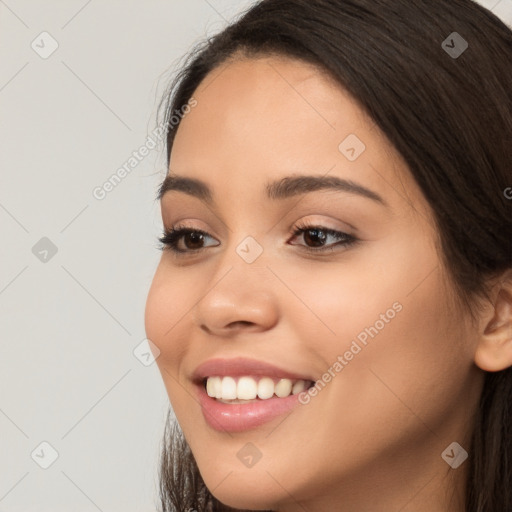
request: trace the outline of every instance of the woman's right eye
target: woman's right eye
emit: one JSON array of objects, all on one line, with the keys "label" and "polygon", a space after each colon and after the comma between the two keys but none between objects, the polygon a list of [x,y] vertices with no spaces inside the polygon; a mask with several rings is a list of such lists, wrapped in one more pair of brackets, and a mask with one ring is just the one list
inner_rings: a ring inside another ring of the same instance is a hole
[{"label": "woman's right eye", "polygon": [[206,244],[207,239],[216,240],[204,231],[190,228],[174,228],[169,230],[165,230],[163,235],[158,240],[163,244],[161,248],[163,251],[167,248],[176,253],[197,253],[203,250],[207,247],[220,245],[217,243]]}]

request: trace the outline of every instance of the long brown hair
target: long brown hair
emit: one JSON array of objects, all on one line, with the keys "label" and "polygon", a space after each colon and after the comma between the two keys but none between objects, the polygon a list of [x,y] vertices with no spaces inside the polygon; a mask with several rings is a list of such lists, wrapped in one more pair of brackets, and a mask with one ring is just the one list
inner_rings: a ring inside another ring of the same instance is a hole
[{"label": "long brown hair", "polygon": [[[261,0],[217,35],[204,41],[193,50],[162,99],[163,121],[168,128],[166,138],[168,164],[177,127],[170,118],[187,103],[200,83],[218,66],[237,54],[248,57],[274,54],[287,56],[311,63],[329,74],[354,97],[402,155],[433,211],[441,244],[443,261],[451,276],[457,296],[472,315],[477,311],[479,298],[487,297],[489,279],[512,267],[512,203],[505,192],[512,183],[512,31],[492,13],[470,0],[296,0]],[[486,374],[479,408],[476,415],[470,452],[466,499],[466,512],[512,512],[512,367],[500,372]],[[219,503],[206,488],[192,454],[177,424],[172,422],[169,411],[163,442],[160,472],[161,512],[220,511],[234,510]],[[450,55],[441,44],[455,31],[470,45],[461,55]]]}]

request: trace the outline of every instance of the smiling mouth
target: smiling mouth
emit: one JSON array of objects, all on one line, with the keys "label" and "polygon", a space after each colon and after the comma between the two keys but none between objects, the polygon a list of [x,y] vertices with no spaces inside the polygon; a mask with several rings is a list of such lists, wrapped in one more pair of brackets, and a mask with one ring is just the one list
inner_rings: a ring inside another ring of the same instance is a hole
[{"label": "smiling mouth", "polygon": [[273,398],[285,398],[289,396],[298,394],[308,389],[314,385],[314,381],[299,379],[291,379],[285,378],[279,379],[263,376],[211,376],[203,379],[203,385],[209,397],[214,398],[221,403],[234,404],[249,403],[262,400],[267,400]]}]

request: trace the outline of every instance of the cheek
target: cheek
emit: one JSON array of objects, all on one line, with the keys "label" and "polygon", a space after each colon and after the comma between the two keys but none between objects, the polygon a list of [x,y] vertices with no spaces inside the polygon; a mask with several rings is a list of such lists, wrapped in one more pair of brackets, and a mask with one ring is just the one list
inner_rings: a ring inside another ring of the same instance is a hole
[{"label": "cheek", "polygon": [[[170,272],[163,261],[157,269],[147,296],[145,311],[145,329],[147,337],[159,348],[160,354],[156,361],[161,370],[165,368],[174,373],[176,364],[180,361],[179,354],[183,351],[187,341],[186,335],[183,331],[183,327],[192,306],[197,300],[198,291],[190,280],[176,272]],[[164,376],[164,382],[168,379]]]},{"label": "cheek", "polygon": [[157,270],[147,296],[145,312],[145,329],[147,338],[155,344],[160,352],[156,360],[170,402],[176,414],[183,409],[190,396],[183,392],[183,388],[180,384],[179,368],[187,345],[187,333],[183,331],[187,313],[193,303],[193,291],[189,282],[184,287],[183,279],[173,275],[165,268],[165,264],[161,263]]},{"label": "cheek", "polygon": [[[347,316],[345,323],[341,317],[336,325],[339,332],[343,333],[341,344],[332,342],[329,346],[331,365],[339,353],[346,361],[342,370],[332,382],[332,393],[326,393],[327,410],[337,411],[341,407],[350,413],[344,422],[347,433],[363,430],[376,438],[381,446],[391,445],[396,442],[399,431],[404,439],[428,434],[428,429],[436,430],[458,407],[457,403],[464,391],[472,366],[471,346],[457,327],[462,324],[448,313],[448,303],[441,293],[442,289],[441,277],[437,270],[412,293],[401,291],[397,286],[391,294],[382,292],[380,308],[376,300],[370,313]],[[387,309],[394,301],[396,306],[391,314]]]},{"label": "cheek", "polygon": [[[447,297],[437,255],[427,240],[405,243],[390,239],[389,250],[379,245],[378,255],[371,250],[347,252],[341,263],[316,264],[314,272],[307,268],[280,267],[280,278],[289,285],[296,297],[291,296],[285,311],[295,319],[294,326],[301,342],[313,361],[321,359],[325,366],[322,372],[330,371],[337,376],[330,379],[325,391],[320,392],[332,407],[333,419],[341,403],[351,411],[354,429],[369,417],[399,426],[410,421],[409,407],[421,414],[430,415],[434,423],[446,413],[456,394],[460,393],[472,366],[472,347],[460,319],[450,314],[450,303]],[[345,360],[340,364],[339,355]],[[396,412],[393,420],[392,410]]]},{"label": "cheek", "polygon": [[[326,483],[325,466],[331,467],[333,481],[359,465],[363,466],[378,456],[383,459],[393,453],[402,450],[414,452],[424,439],[432,436],[457,408],[470,374],[471,360],[470,348],[462,346],[464,335],[453,325],[458,322],[447,312],[447,303],[442,294],[442,276],[436,271],[412,293],[409,279],[405,275],[401,283],[392,274],[388,276],[390,287],[383,281],[371,281],[374,276],[362,275],[356,279],[347,272],[335,281],[326,268],[326,275],[318,272],[295,283],[294,289],[322,321],[309,312],[300,301],[290,302],[298,313],[296,328],[301,334],[299,339],[314,361],[322,358],[325,384],[311,401],[295,412],[295,424],[300,425],[304,432],[316,432],[299,452],[290,451],[296,468],[308,468],[295,473],[298,478],[303,470],[305,479],[314,474],[322,475],[322,483]],[[273,447],[290,445],[290,432],[283,428],[274,432],[268,441]],[[328,325],[337,335],[332,335],[322,322]],[[366,283],[366,287],[356,286],[356,281]],[[276,475],[281,466],[275,461]],[[314,454],[323,454],[320,461]],[[326,448],[325,439],[331,440]]]},{"label": "cheek", "polygon": [[[281,280],[288,286],[290,291],[283,301],[284,317],[288,314],[294,321],[294,325],[301,324],[297,332],[306,334],[298,338],[305,347],[331,359],[349,348],[352,340],[358,336],[363,340],[369,336],[366,330],[377,324],[378,331],[382,329],[399,314],[401,293],[397,282],[402,277],[394,275],[393,268],[382,272],[379,261],[369,264],[360,261],[360,256],[354,252],[339,262],[316,264],[313,272],[307,262],[292,266],[283,266],[276,270]],[[387,322],[383,323],[382,314]]]}]

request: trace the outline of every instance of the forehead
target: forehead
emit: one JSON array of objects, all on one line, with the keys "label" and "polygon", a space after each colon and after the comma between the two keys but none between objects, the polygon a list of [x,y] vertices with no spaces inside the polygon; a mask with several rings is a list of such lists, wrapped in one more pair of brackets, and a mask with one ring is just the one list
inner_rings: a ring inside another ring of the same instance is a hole
[{"label": "forehead", "polygon": [[208,139],[204,139],[196,149],[201,153],[202,148],[237,143],[246,150],[262,142],[266,143],[267,152],[274,148],[298,154],[301,148],[300,142],[310,141],[303,150],[325,138],[326,145],[339,138],[344,130],[366,130],[374,124],[341,88],[312,65],[282,57],[263,57],[255,59],[241,59],[227,62],[207,76],[192,96],[199,102],[191,114],[184,119],[178,130],[177,139],[183,138],[191,132],[209,133]]},{"label": "forehead", "polygon": [[182,120],[175,138],[170,163],[171,172],[208,181],[214,190],[218,182],[228,192],[250,184],[263,187],[269,180],[293,174],[333,175],[358,182],[382,191],[383,197],[403,193],[404,185],[408,188],[408,195],[419,194],[402,158],[356,101],[340,85],[313,65],[283,57],[272,56],[230,61],[210,73],[193,94],[198,104]]}]

